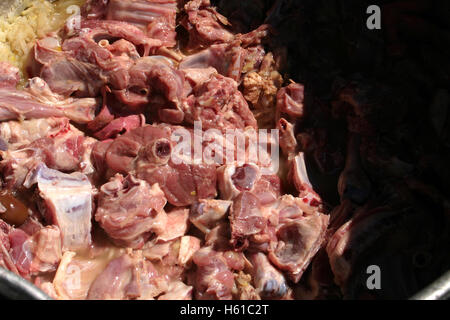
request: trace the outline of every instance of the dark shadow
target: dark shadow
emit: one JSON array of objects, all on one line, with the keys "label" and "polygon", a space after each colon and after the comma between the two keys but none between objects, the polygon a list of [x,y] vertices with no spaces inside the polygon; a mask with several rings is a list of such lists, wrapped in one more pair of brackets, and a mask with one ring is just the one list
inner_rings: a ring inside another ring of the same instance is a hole
[{"label": "dark shadow", "polygon": [[[351,272],[342,285],[343,297],[351,299],[407,299],[433,281],[450,268],[449,211],[448,202],[450,193],[450,116],[449,80],[450,66],[448,55],[450,34],[449,21],[450,3],[446,1],[376,1],[382,11],[382,30],[370,30],[366,27],[368,1],[315,0],[311,1],[262,1],[245,1],[252,4],[253,11],[241,11],[244,1],[215,1],[222,11],[239,25],[256,26],[263,22],[261,12],[272,8],[266,21],[272,25],[276,32],[267,45],[271,50],[284,48],[287,53],[287,62],[283,70],[285,77],[304,84],[306,89],[305,111],[306,117],[297,133],[310,132],[322,145],[306,155],[308,171],[315,189],[332,210],[341,202],[336,187],[345,162],[348,135],[352,132],[360,136],[361,169],[371,183],[370,196],[361,203],[353,203],[355,210],[348,217],[362,221],[349,230],[350,244],[342,257],[350,263]],[[382,285],[380,290],[369,290],[366,285],[367,269],[369,265],[377,265],[381,268]],[[357,192],[361,185],[357,178],[345,180]],[[352,200],[351,191],[347,196]]]}]

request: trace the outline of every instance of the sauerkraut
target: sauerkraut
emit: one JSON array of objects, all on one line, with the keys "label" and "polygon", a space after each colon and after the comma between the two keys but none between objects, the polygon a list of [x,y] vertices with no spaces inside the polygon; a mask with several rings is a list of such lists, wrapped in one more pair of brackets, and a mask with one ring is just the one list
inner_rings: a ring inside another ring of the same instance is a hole
[{"label": "sauerkraut", "polygon": [[29,0],[11,1],[5,0],[0,5],[0,61],[7,61],[20,69],[23,79],[25,74],[24,66],[30,51],[33,46],[36,39],[43,36],[49,32],[57,30],[61,27],[69,16],[73,14],[73,11],[68,12],[67,10],[70,6],[75,5],[81,7],[86,0],[59,0],[52,2],[45,0]]}]

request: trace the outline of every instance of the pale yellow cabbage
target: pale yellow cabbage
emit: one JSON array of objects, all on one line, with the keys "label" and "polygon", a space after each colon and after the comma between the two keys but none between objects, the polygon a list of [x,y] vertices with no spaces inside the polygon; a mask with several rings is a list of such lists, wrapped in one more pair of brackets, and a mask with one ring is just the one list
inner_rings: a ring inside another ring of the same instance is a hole
[{"label": "pale yellow cabbage", "polygon": [[82,6],[85,0],[59,0],[52,2],[45,0],[23,0],[19,1],[5,0],[0,0],[3,2],[0,6],[0,61],[7,61],[21,69],[22,77],[26,76],[24,68],[26,62],[30,51],[34,44],[36,39],[44,36],[51,31],[55,31],[62,27],[66,20],[71,14],[65,10],[72,5]]}]

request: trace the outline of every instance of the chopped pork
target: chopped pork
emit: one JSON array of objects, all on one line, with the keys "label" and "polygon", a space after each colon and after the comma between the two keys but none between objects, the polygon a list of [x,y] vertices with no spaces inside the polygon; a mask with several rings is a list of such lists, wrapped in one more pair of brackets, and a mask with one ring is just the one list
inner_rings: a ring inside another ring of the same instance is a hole
[{"label": "chopped pork", "polygon": [[[22,89],[18,69],[0,61],[0,266],[26,278],[55,299],[189,300],[194,299],[292,299],[294,291],[318,251],[326,247],[333,270],[342,283],[347,278],[352,261],[343,261],[340,254],[347,240],[337,233],[327,245],[328,216],[322,201],[309,179],[302,147],[297,141],[298,125],[307,115],[304,104],[304,86],[293,82],[287,83],[279,72],[279,57],[268,44],[274,29],[267,23],[241,34],[227,19],[209,0],[87,0],[81,11],[80,26],[68,23],[60,30],[36,40],[26,68],[30,78]],[[355,199],[352,182],[347,179],[342,184],[342,196]],[[257,135],[259,129],[280,129],[279,139],[266,133],[267,141]]]}]

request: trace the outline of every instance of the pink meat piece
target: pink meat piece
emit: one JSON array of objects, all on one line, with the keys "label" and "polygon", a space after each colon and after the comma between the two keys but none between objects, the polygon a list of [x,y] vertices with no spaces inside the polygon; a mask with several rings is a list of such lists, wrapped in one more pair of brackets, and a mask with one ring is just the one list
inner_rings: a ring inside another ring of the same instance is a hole
[{"label": "pink meat piece", "polygon": [[231,201],[212,199],[203,199],[191,205],[190,215],[189,219],[197,228],[206,234],[210,232],[220,221],[224,220],[232,204]]},{"label": "pink meat piece", "polygon": [[16,267],[9,253],[11,246],[9,235],[12,230],[13,230],[11,226],[2,220],[0,218],[0,266],[17,274],[20,274]]},{"label": "pink meat piece", "polygon": [[70,250],[74,251],[86,249],[91,243],[91,228],[92,206],[93,188],[87,176],[79,172],[70,174],[66,174],[56,170],[50,169],[44,164],[41,163],[29,173],[23,185],[28,188],[37,183],[37,189],[42,200],[40,208],[48,223],[58,226],[61,232],[62,244],[63,250]]},{"label": "pink meat piece", "polygon": [[193,260],[197,268],[194,277],[194,286],[196,290],[196,299],[219,300],[232,300],[232,291],[234,284],[234,278],[233,271],[238,271],[242,270],[244,266],[243,263],[237,263],[237,265],[233,259],[230,259],[230,255],[226,256],[223,252],[218,252],[209,247],[203,247],[194,254]]},{"label": "pink meat piece", "polygon": [[[262,206],[260,209],[260,213],[263,219],[265,226],[259,232],[246,237],[244,244],[249,246],[249,251],[254,252],[260,251],[266,253],[269,251],[270,245],[277,241],[276,234],[277,227],[280,225],[280,217],[283,217],[286,206],[290,208],[287,212],[292,212],[291,216],[293,216],[295,212],[299,218],[303,213],[301,209],[304,207],[299,198],[293,206],[291,201],[286,201],[286,197],[290,200],[293,197],[284,195],[280,197],[274,202],[270,204]],[[300,203],[301,207],[297,207]]]},{"label": "pink meat piece", "polygon": [[96,66],[92,64],[80,61],[71,57],[64,57],[53,60],[48,64],[44,65],[39,75],[44,80],[47,82],[53,92],[68,97],[75,93],[78,97],[94,97],[98,95],[102,86],[105,85],[104,79],[100,78],[100,69]]},{"label": "pink meat piece", "polygon": [[134,295],[137,299],[142,300],[148,300],[155,299],[156,297],[168,292],[170,280],[155,267],[152,263],[141,258],[141,260],[138,265],[138,267],[141,271],[137,278],[135,283],[134,290]]},{"label": "pink meat piece", "polygon": [[148,37],[160,40],[164,46],[171,47],[176,46],[176,34],[175,30],[176,24],[177,0],[110,0],[106,9],[106,19],[111,20],[125,21],[138,27],[146,33]]},{"label": "pink meat piece", "polygon": [[76,30],[75,36],[83,36],[98,42],[103,39],[110,40],[119,39],[123,39],[133,43],[141,54],[141,56],[148,56],[152,52],[162,45],[160,40],[150,38],[141,30],[137,27],[127,22],[106,20],[88,20],[82,19],[79,30]]},{"label": "pink meat piece", "polygon": [[42,79],[38,77],[35,77],[28,80],[25,91],[30,93],[34,99],[43,104],[52,106],[54,108],[62,110],[63,114],[68,118],[74,122],[82,124],[86,123],[92,120],[96,109],[99,104],[98,98],[84,98],[80,99],[71,97],[66,98],[52,91],[48,84]]},{"label": "pink meat piece", "polygon": [[299,197],[303,198],[305,203],[307,203],[311,206],[320,208],[322,205],[322,201],[319,195],[314,191],[311,183],[309,180],[303,152],[299,152],[293,159],[289,160],[290,169],[288,174],[289,178],[293,183],[299,193]]},{"label": "pink meat piece", "polygon": [[298,282],[301,276],[311,260],[324,243],[329,220],[329,216],[321,213],[317,207],[309,205],[303,198],[295,198],[289,194],[279,197],[277,201],[271,204],[262,206],[256,195],[247,191],[240,194],[234,201],[230,217],[232,241],[235,249],[241,250],[247,248],[251,252],[261,251],[267,253],[270,260],[279,270],[285,271],[294,282]]},{"label": "pink meat piece", "polygon": [[167,291],[168,285],[168,279],[158,272],[157,268],[150,262],[145,260],[141,251],[130,253],[133,258],[134,269],[131,281],[128,285],[125,290],[126,297],[130,299],[149,300],[153,300],[154,298],[162,293]]},{"label": "pink meat piece", "polygon": [[162,234],[166,230],[168,218],[163,209],[166,204],[166,199],[162,191],[157,184],[151,186],[145,181],[134,178],[129,174],[126,178],[118,174],[100,188],[97,211],[96,210],[95,219],[106,232],[116,243],[127,247],[138,248],[143,246],[145,242],[152,233]]},{"label": "pink meat piece", "polygon": [[276,199],[276,198],[280,196],[282,192],[281,187],[281,182],[279,176],[276,174],[272,174],[270,175],[262,175],[260,179],[256,182],[252,191],[252,192],[256,194],[258,198],[262,205],[267,205],[273,203]]},{"label": "pink meat piece", "polygon": [[[18,90],[10,88],[0,88],[0,121],[24,119],[29,119],[55,117],[66,117],[78,123],[84,123],[93,120],[97,103],[96,99],[90,98],[79,99],[73,98],[69,98],[65,99],[51,92],[46,83],[37,77],[30,80],[32,87],[22,90]],[[36,82],[43,89],[36,92]]]},{"label": "pink meat piece", "polygon": [[149,261],[145,261],[142,255],[138,252],[133,253],[129,252],[111,261],[103,272],[99,274],[93,282],[88,292],[87,299],[93,300],[106,299],[114,300],[125,299],[152,299],[167,290],[167,281],[158,275],[157,271]]},{"label": "pink meat piece", "polygon": [[217,72],[234,80],[239,83],[241,82],[242,74],[252,71],[258,71],[263,61],[265,54],[264,48],[260,45],[249,47],[243,47],[244,43],[240,40],[236,40],[228,43],[214,44],[203,50],[187,56],[181,61],[179,66],[180,70],[200,68],[214,68]]},{"label": "pink meat piece", "polygon": [[[81,81],[86,77],[90,77],[90,70],[98,73],[101,69],[102,74],[88,79],[89,83],[84,84],[91,90],[77,91],[76,95],[91,95],[99,92],[103,85],[109,83],[118,89],[126,88],[129,81],[128,69],[133,65],[134,61],[140,57],[134,44],[124,39],[121,39],[111,44],[107,39],[98,40],[93,38],[92,39],[89,34],[65,40],[62,47],[64,51],[65,56],[58,60],[74,63],[76,67],[80,66],[77,74],[71,77],[76,84],[75,79]],[[56,63],[52,62],[48,64],[50,71]]]},{"label": "pink meat piece", "polygon": [[[254,252],[262,251],[268,254],[269,260],[273,263],[276,268],[287,273],[293,282],[298,282],[301,276],[313,257],[325,242],[325,238],[329,220],[329,216],[320,212],[317,207],[309,205],[304,198],[296,198],[290,195],[283,195],[274,203],[263,207],[259,206],[258,211],[254,211],[260,221],[264,221],[265,226],[256,230],[250,226],[242,230],[247,230],[252,234],[244,238],[244,246],[248,245],[249,251]],[[246,204],[251,208],[249,200]]]},{"label": "pink meat piece", "polygon": [[284,154],[288,159],[294,156],[298,146],[297,142],[297,138],[295,136],[295,124],[290,123],[286,119],[282,118],[277,121],[277,128],[279,131],[279,139],[280,147]]},{"label": "pink meat piece", "polygon": [[261,298],[266,299],[280,299],[288,294],[288,285],[286,280],[282,273],[278,270],[272,265],[267,257],[264,253],[259,252],[257,253],[253,253],[249,255],[249,260],[252,265],[252,277],[253,283],[258,294]]},{"label": "pink meat piece", "polygon": [[[226,181],[227,183],[231,182],[233,187],[237,190],[238,194],[244,191],[251,191],[254,187],[255,184],[260,177],[260,174],[258,166],[251,164],[245,164],[239,167],[234,167],[233,174],[229,178],[232,181]],[[233,196],[229,196],[229,192],[225,191],[229,188],[225,184],[224,180],[224,185],[222,189],[223,191],[223,198],[234,198]],[[224,176],[226,171],[231,170],[227,168],[224,168]],[[228,178],[227,174],[226,178]]]},{"label": "pink meat piece", "polygon": [[233,80],[220,75],[213,75],[209,80],[200,86],[195,88],[192,95],[189,96],[183,104],[186,122],[192,124],[196,121],[201,122],[203,130],[213,128],[224,131],[227,129],[243,129],[247,127],[257,128],[257,122],[246,101],[242,94],[238,89],[237,83]]},{"label": "pink meat piece", "polygon": [[214,250],[219,251],[225,251],[233,249],[231,242],[230,244],[231,230],[229,221],[225,221],[220,223],[216,226],[209,232],[205,236],[205,246],[211,246]]},{"label": "pink meat piece", "polygon": [[48,272],[56,270],[56,266],[57,266],[61,259],[62,251],[61,236],[59,228],[55,226],[46,226],[38,231],[33,235],[31,240],[34,245],[33,252],[34,257],[31,266],[30,271],[31,273],[38,272]]},{"label": "pink meat piece", "polygon": [[31,253],[30,239],[30,236],[23,231],[19,229],[14,229],[9,234],[10,254],[13,262],[19,272],[23,276],[28,276],[32,260]]},{"label": "pink meat piece", "polygon": [[3,123],[0,127],[2,139],[8,143],[8,150],[0,152],[2,159],[0,166],[2,170],[6,184],[11,187],[18,187],[23,183],[26,176],[33,167],[41,162],[45,163],[50,168],[62,171],[69,172],[78,170],[83,171],[88,170],[89,164],[85,158],[87,152],[89,152],[89,142],[91,138],[85,138],[83,133],[70,125],[67,119],[61,118],[48,118],[44,120],[31,120],[22,122],[21,124],[13,122]]},{"label": "pink meat piece", "polygon": [[[152,106],[156,117],[175,123],[181,123],[183,119],[183,114],[180,109],[181,102],[184,98],[184,89],[185,85],[183,73],[175,69],[173,63],[170,59],[161,56],[141,57],[140,54],[148,55],[150,49],[161,45],[158,41],[149,38],[140,42],[134,26],[121,26],[119,21],[111,21],[97,24],[92,21],[86,21],[81,24],[85,27],[76,36],[65,40],[62,45],[63,52],[51,50],[42,57],[35,53],[35,60],[40,62],[42,67],[38,74],[48,82],[52,90],[64,96],[73,95],[84,97],[98,96],[101,92],[103,96],[103,107],[96,120],[89,125],[91,130],[106,125],[106,121],[111,120],[113,115],[124,115],[145,112],[149,104],[155,102],[161,106]],[[117,101],[109,101],[108,93]],[[117,120],[113,125],[118,127],[121,121]],[[160,117],[158,115],[158,108],[162,108]],[[109,130],[105,133],[100,133],[103,138]],[[115,41],[117,37],[125,38]],[[37,46],[35,52],[41,48]]]},{"label": "pink meat piece", "polygon": [[35,44],[30,53],[30,57],[26,66],[26,70],[28,75],[33,76],[39,76],[41,70],[44,65],[50,63],[54,59],[66,56],[61,50],[61,38],[56,34],[52,33],[47,36],[41,39],[36,40]]},{"label": "pink meat piece", "polygon": [[1,219],[0,220],[0,243],[4,245],[7,250],[9,250],[9,240],[8,235],[12,229],[12,227],[7,223]]},{"label": "pink meat piece", "polygon": [[116,100],[122,105],[127,106],[128,110],[135,112],[144,112],[146,108],[150,102],[148,94],[149,93],[148,89],[139,89],[136,87],[132,87],[124,89],[116,90],[112,90]]},{"label": "pink meat piece", "polygon": [[304,86],[300,84],[295,83],[291,83],[286,87],[280,89],[277,94],[277,113],[282,115],[285,114],[294,119],[298,119],[304,117],[304,108],[303,104],[304,98]]},{"label": "pink meat piece", "polygon": [[317,215],[318,211],[316,207],[312,207],[301,198],[295,197],[291,195],[284,195],[278,198],[277,202],[267,208],[271,211],[270,215],[275,216],[279,224],[287,223],[298,220],[305,216],[310,215]]},{"label": "pink meat piece", "polygon": [[87,299],[94,300],[118,299],[123,299],[127,297],[127,287],[131,287],[134,273],[136,273],[134,261],[128,254],[125,254],[120,257],[113,260],[109,263],[104,271],[95,279],[90,288],[88,294]]},{"label": "pink meat piece", "polygon": [[111,122],[114,120],[114,115],[110,109],[110,108],[106,103],[106,99],[107,99],[106,95],[103,95],[103,105],[99,113],[98,113],[94,119],[87,124],[87,128],[92,132],[100,131],[100,130],[106,126]]},{"label": "pink meat piece", "polygon": [[53,41],[49,41],[50,37],[37,41],[34,50],[34,54],[28,70],[31,75],[42,77],[49,85],[52,90],[57,93],[66,96],[76,94],[77,96],[92,97],[96,96],[108,78],[100,75],[100,70],[110,68],[117,65],[116,61],[111,61],[113,56],[107,49],[97,44],[93,39],[84,35],[65,40],[62,44],[59,44],[59,39],[53,39]]},{"label": "pink meat piece", "polygon": [[222,75],[229,77],[238,82],[240,81],[242,72],[245,64],[248,53],[247,51],[234,43],[230,44],[221,44],[213,45],[210,47],[197,53],[188,56],[182,60],[179,66],[180,70],[196,68],[207,68],[211,67],[215,69]]},{"label": "pink meat piece", "polygon": [[19,122],[20,121],[8,121],[0,123],[0,137],[5,145],[4,151],[9,150],[11,151],[20,149],[36,140],[48,137],[56,136],[71,129],[68,118],[63,118],[49,117],[51,118],[46,118],[27,120]]},{"label": "pink meat piece", "polygon": [[73,132],[69,131],[61,136],[43,138],[36,140],[27,146],[27,148],[38,150],[38,153],[41,153],[41,158],[48,166],[57,170],[68,172],[78,170],[80,167],[80,163],[83,152],[83,148],[84,136],[77,133],[79,132]]},{"label": "pink meat piece", "polygon": [[92,161],[98,175],[101,177],[105,176],[110,177],[114,175],[113,173],[107,173],[108,169],[106,162],[105,164],[105,159],[106,153],[108,149],[111,145],[114,140],[112,139],[106,139],[108,140],[100,141],[94,144],[92,151],[91,156]]},{"label": "pink meat piece", "polygon": [[147,126],[135,129],[115,139],[107,149],[105,156],[105,162],[110,171],[126,174],[130,172],[135,172],[137,178],[147,181],[151,185],[157,183],[164,192],[169,203],[178,206],[189,205],[199,199],[206,199],[216,196],[216,174],[214,165],[194,164],[174,161],[173,151],[174,143],[171,139],[171,135],[178,128],[164,125],[158,126]]},{"label": "pink meat piece", "polygon": [[58,268],[52,282],[53,287],[57,294],[57,299],[69,300],[81,300],[86,299],[91,285],[94,281],[105,269],[112,260],[124,254],[124,249],[115,246],[102,234],[101,234],[98,229],[94,231],[93,239],[95,240],[91,247],[87,248],[83,252],[79,254],[72,251],[65,251],[58,266]]},{"label": "pink meat piece", "polygon": [[178,208],[168,213],[167,212],[167,217],[166,224],[163,231],[158,234],[157,240],[163,241],[165,242],[173,240],[184,236],[187,231],[189,225],[188,217],[189,219],[189,209]]},{"label": "pink meat piece", "polygon": [[253,189],[255,183],[258,179],[259,169],[256,165],[246,164],[242,166],[235,168],[235,172],[231,177],[234,187],[240,192],[245,191],[249,191]]},{"label": "pink meat piece", "polygon": [[187,3],[184,8],[187,15],[186,19],[183,21],[183,25],[189,33],[189,48],[205,47],[217,43],[221,43],[231,41],[234,37],[232,33],[224,28],[229,25],[227,19],[216,11],[214,7],[212,7],[209,0],[194,0]]},{"label": "pink meat piece", "polygon": [[[61,47],[62,51],[57,55],[64,57],[70,57],[80,61],[93,64],[106,70],[113,70],[115,65],[117,68],[117,60],[112,59],[124,53],[124,57],[136,59],[139,55],[134,44],[124,39],[116,40],[115,38],[112,44],[108,40],[113,38],[109,37],[107,33],[103,34],[101,30],[93,31],[91,27],[73,37],[70,37],[64,40]],[[116,42],[125,43],[131,47],[124,52],[117,54],[117,46]]]},{"label": "pink meat piece", "polygon": [[272,244],[268,255],[271,262],[281,270],[286,271],[293,282],[297,283],[314,256],[324,243],[329,220],[329,216],[316,212],[315,214],[306,216],[288,221],[279,225],[276,232],[277,242]]},{"label": "pink meat piece", "polygon": [[146,258],[151,261],[155,268],[158,270],[159,274],[169,281],[181,281],[185,279],[185,275],[186,269],[190,268],[193,254],[199,249],[200,244],[197,238],[189,236],[183,236],[183,237],[165,242],[157,238],[155,238],[147,242],[143,249],[143,253]]},{"label": "pink meat piece", "polygon": [[17,229],[10,232],[9,237],[11,245],[10,253],[15,265],[22,276],[29,277],[27,276],[43,273],[55,271],[58,264],[61,259],[62,252],[61,249],[61,237],[59,229],[55,226],[49,226],[41,229],[32,236],[27,235],[24,231]]},{"label": "pink meat piece", "polygon": [[129,107],[133,110],[140,110],[147,105],[155,94],[157,94],[165,98],[170,105],[175,109],[179,108],[184,96],[184,77],[183,73],[175,69],[172,62],[167,58],[160,56],[151,56],[138,59],[128,70],[129,78],[129,85],[125,88],[116,88],[113,92],[118,100]]},{"label": "pink meat piece", "polygon": [[19,82],[20,78],[19,69],[6,62],[1,61],[3,62],[0,62],[0,87],[7,88],[15,88]]},{"label": "pink meat piece", "polygon": [[237,34],[235,38],[239,41],[240,41],[242,47],[246,48],[252,46],[252,47],[256,46],[261,45],[263,39],[267,37],[269,35],[270,29],[270,25],[266,24],[263,24],[254,30],[250,32],[243,34]]},{"label": "pink meat piece", "polygon": [[171,246],[173,245],[174,241],[162,242],[155,240],[157,239],[153,239],[150,241],[146,242],[143,249],[143,253],[145,257],[149,260],[153,262],[157,261],[161,262],[166,256],[168,256],[171,250]]},{"label": "pink meat piece", "polygon": [[113,120],[101,130],[93,134],[98,140],[104,140],[112,138],[115,138],[118,134],[125,133],[131,130],[136,128],[141,127],[145,124],[145,118],[141,115],[132,115],[130,116],[117,118]]},{"label": "pink meat piece", "polygon": [[[106,45],[105,48],[109,50],[113,56],[114,57],[120,57],[122,56],[130,58],[134,60],[138,59],[140,56],[139,52],[137,50],[136,46],[131,42],[124,39],[121,39]],[[104,45],[103,43],[100,44]]]},{"label": "pink meat piece", "polygon": [[182,266],[189,267],[191,263],[193,256],[201,247],[201,241],[199,238],[191,236],[182,236],[180,239],[180,246],[178,256],[178,264]]},{"label": "pink meat piece", "polygon": [[82,9],[82,14],[86,19],[95,20],[104,20],[102,19],[122,21],[132,24],[142,30],[150,38],[157,39],[161,41],[164,46],[174,46],[176,34],[175,29],[177,5],[177,1],[173,0],[127,0],[123,1],[115,0],[87,0]]},{"label": "pink meat piece", "polygon": [[48,82],[49,86],[54,92],[66,96],[75,95],[83,97],[93,97],[98,95],[103,86],[110,82],[118,91],[127,88],[129,80],[128,70],[141,55],[145,56],[149,54],[151,50],[155,50],[161,46],[161,41],[148,38],[140,29],[128,23],[116,21],[82,20],[80,30],[76,30],[75,36],[65,39],[62,45],[62,51],[47,47],[52,45],[44,42],[38,42],[34,51],[34,60],[30,67],[33,75],[38,75]]},{"label": "pink meat piece", "polygon": [[212,67],[205,68],[191,68],[179,69],[184,75],[185,81],[186,79],[185,86],[185,96],[190,95],[195,87],[200,85],[209,80],[212,75],[217,73],[216,69]]},{"label": "pink meat piece", "polygon": [[147,127],[138,128],[115,139],[107,149],[105,155],[105,160],[108,167],[114,171],[126,174],[134,169],[139,152],[143,148],[147,145],[149,147],[141,151],[143,152],[148,149],[148,159],[160,164],[167,163],[169,159],[172,150],[172,146],[169,139],[170,137],[171,131],[169,127],[155,126],[145,126]]},{"label": "pink meat piece", "polygon": [[114,138],[119,134],[144,125],[146,120],[144,114],[124,116],[119,116],[123,113],[128,113],[122,109],[127,106],[117,105],[117,102],[111,92],[110,88],[107,86],[102,89],[103,105],[98,114],[96,115],[95,119],[87,124],[87,129],[95,135],[101,140],[105,140],[110,138]]},{"label": "pink meat piece", "polygon": [[276,175],[265,175],[261,173],[261,168],[254,164],[249,163],[238,167],[236,164],[231,164],[220,167],[217,171],[218,175],[218,186],[220,193],[222,199],[231,200],[235,198],[243,192],[250,191],[254,193],[262,204],[265,205],[272,203],[281,195],[281,183],[279,177]]},{"label": "pink meat piece", "polygon": [[245,191],[238,195],[234,201],[230,213],[231,236],[234,247],[239,250],[243,250],[247,248],[249,244],[248,237],[260,233],[265,229],[267,222],[262,212],[262,207],[258,198],[253,193]]},{"label": "pink meat piece", "polygon": [[186,235],[166,241],[158,237],[154,238],[146,243],[143,249],[143,255],[154,264],[157,269],[167,278],[173,281],[177,281],[184,278],[185,269],[189,269],[191,267],[193,255],[201,248],[201,240],[197,237]]},{"label": "pink meat piece", "polygon": [[22,225],[20,225],[19,229],[31,236],[37,232],[44,227],[38,220],[36,217],[30,216],[29,216]]}]

